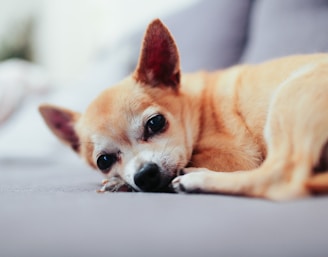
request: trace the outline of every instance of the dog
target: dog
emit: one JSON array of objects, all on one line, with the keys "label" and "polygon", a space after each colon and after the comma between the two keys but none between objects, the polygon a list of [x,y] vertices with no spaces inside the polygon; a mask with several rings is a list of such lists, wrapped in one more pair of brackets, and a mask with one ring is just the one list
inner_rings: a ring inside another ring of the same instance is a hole
[{"label": "dog", "polygon": [[181,76],[178,48],[167,27],[157,18],[148,26],[143,41],[138,63],[134,73],[116,85],[105,90],[91,103],[83,114],[48,104],[40,105],[39,110],[50,130],[64,143],[85,159],[90,166],[97,169],[107,177],[102,191],[124,191],[161,192],[230,194],[264,198],[274,200],[289,200],[328,192],[328,113],[328,54],[319,54],[291,56],[255,65],[240,65],[213,72],[202,71]]}]

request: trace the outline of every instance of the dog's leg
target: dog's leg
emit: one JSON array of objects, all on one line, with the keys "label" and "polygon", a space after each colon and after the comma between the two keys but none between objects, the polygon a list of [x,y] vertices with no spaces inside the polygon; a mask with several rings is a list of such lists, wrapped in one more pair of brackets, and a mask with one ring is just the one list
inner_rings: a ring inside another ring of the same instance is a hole
[{"label": "dog's leg", "polygon": [[324,194],[328,193],[328,171],[327,171],[324,173],[318,174],[313,176],[306,181],[306,185],[309,190],[314,193],[319,194]]},{"label": "dog's leg", "polygon": [[204,169],[197,169],[191,168],[186,171],[197,171],[176,178],[172,183],[177,192],[201,192],[216,193],[237,194],[260,197],[278,200],[283,200],[305,196],[309,193],[306,182],[312,174],[312,170],[319,158],[321,150],[328,138],[328,118],[326,114],[328,107],[328,65],[323,65],[319,67],[309,66],[294,74],[280,86],[271,103],[266,124],[265,132],[268,154],[267,158],[259,168],[249,171],[225,172],[215,172]]},{"label": "dog's leg", "polygon": [[95,192],[101,193],[108,192],[119,192],[132,191],[132,187],[131,189],[121,178],[117,177],[112,177],[108,179],[104,179],[101,184],[102,184],[102,187]]},{"label": "dog's leg", "polygon": [[175,191],[181,193],[181,192],[188,193],[211,193],[230,194],[243,195],[256,196],[260,196],[260,191],[256,195],[254,190],[250,187],[255,187],[258,182],[261,187],[263,183],[259,180],[258,170],[245,171],[227,172],[218,172],[209,170],[205,168],[187,168],[183,171],[187,173],[186,175],[179,176],[173,180],[172,184]]},{"label": "dog's leg", "polygon": [[306,185],[310,192],[314,193],[315,194],[324,194],[328,193],[328,141],[323,148],[321,154],[320,159],[317,163],[316,167],[315,167],[313,176],[309,178],[306,182]]}]

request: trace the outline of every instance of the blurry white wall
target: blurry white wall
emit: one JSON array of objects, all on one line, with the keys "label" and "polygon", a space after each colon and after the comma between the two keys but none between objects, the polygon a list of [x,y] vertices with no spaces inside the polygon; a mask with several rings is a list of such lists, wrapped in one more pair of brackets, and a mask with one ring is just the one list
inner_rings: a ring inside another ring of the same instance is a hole
[{"label": "blurry white wall", "polygon": [[47,69],[56,85],[61,86],[73,85],[73,81],[77,79],[88,67],[93,58],[103,48],[109,48],[116,44],[128,33],[130,33],[136,29],[141,29],[145,28],[148,22],[154,18],[163,16],[191,4],[197,0],[137,0],[27,0],[0,0],[0,40],[7,37],[12,37],[11,44],[14,44],[15,34],[20,32],[19,30],[29,17],[33,17],[33,36],[32,41],[33,59]]}]

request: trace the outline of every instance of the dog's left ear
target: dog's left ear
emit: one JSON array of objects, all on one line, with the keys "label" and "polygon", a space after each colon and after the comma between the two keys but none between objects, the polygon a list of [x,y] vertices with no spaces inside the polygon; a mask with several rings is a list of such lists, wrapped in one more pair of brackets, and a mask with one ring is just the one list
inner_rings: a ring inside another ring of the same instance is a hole
[{"label": "dog's left ear", "polygon": [[50,105],[44,104],[38,107],[41,114],[47,125],[54,134],[65,144],[71,147],[74,151],[78,153],[80,144],[78,136],[75,129],[75,125],[81,114],[66,109]]},{"label": "dog's left ear", "polygon": [[149,25],[144,37],[143,44],[137,67],[134,76],[137,81],[143,84],[154,86],[158,86],[162,85],[178,89],[180,82],[180,67],[178,50],[174,40],[168,29],[166,27],[158,18]]}]

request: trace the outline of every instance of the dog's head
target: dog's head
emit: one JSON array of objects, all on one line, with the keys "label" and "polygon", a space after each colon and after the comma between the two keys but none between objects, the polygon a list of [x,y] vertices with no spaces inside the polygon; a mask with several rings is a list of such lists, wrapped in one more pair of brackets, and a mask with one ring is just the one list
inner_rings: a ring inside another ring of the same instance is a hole
[{"label": "dog's head", "polygon": [[134,73],[117,85],[109,88],[102,93],[94,100],[83,114],[76,113],[69,110],[48,105],[40,105],[40,111],[48,126],[57,137],[85,159],[93,167],[98,169],[108,177],[127,185],[138,191],[165,191],[171,181],[183,167],[187,165],[192,153],[193,140],[187,118],[185,97],[180,90],[180,70],[178,50],[170,33],[160,20],[155,20],[149,25],[144,38],[138,65]]}]

